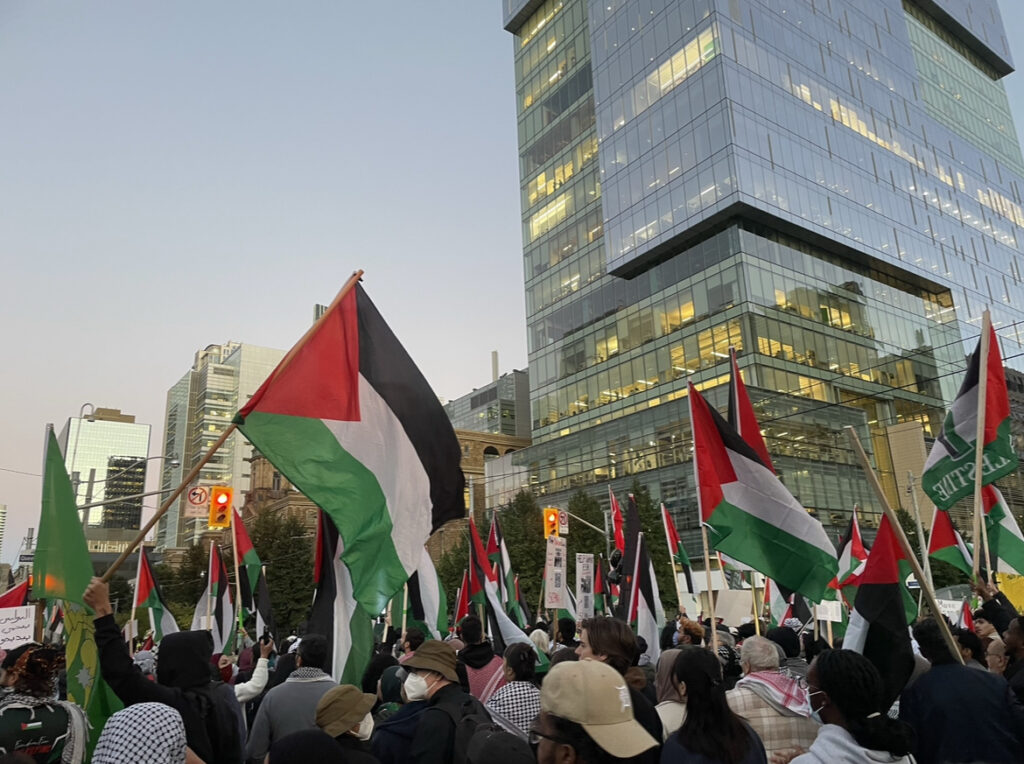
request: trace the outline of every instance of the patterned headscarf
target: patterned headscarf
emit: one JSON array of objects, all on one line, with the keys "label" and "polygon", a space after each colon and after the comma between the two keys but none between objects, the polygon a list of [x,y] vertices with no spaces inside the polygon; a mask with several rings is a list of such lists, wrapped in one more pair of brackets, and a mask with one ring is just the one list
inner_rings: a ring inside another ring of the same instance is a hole
[{"label": "patterned headscarf", "polygon": [[185,760],[186,739],[183,721],[178,711],[164,704],[148,702],[129,706],[111,716],[104,727],[100,736],[92,758],[93,764],[135,764],[139,762],[150,764],[183,764]]}]

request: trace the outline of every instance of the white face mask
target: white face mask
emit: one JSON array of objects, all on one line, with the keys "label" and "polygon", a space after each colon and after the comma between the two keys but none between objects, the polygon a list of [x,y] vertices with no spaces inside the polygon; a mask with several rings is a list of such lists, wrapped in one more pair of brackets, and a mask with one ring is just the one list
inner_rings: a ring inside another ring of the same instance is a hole
[{"label": "white face mask", "polygon": [[410,702],[423,700],[427,698],[428,686],[426,679],[421,675],[414,673],[410,673],[405,680],[404,685],[406,696]]},{"label": "white face mask", "polygon": [[371,714],[367,713],[359,724],[356,736],[360,741],[365,741],[370,739],[374,726],[374,720]]}]

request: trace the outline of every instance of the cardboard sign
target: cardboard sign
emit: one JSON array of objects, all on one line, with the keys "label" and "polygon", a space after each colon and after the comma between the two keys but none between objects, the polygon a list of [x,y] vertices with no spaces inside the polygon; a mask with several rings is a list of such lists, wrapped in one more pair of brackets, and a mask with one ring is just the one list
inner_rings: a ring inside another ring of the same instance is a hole
[{"label": "cardboard sign", "polygon": [[577,619],[581,620],[594,617],[594,554],[576,554],[576,591]]},{"label": "cardboard sign", "polygon": [[842,621],[843,609],[842,603],[838,601],[824,601],[816,605],[817,617],[819,620],[837,623]]},{"label": "cardboard sign", "polygon": [[556,536],[548,536],[547,545],[545,583],[545,609],[560,609],[568,607],[567,597],[564,595],[567,587],[566,579],[567,559],[566,539]]},{"label": "cardboard sign", "polygon": [[959,600],[952,600],[938,599],[937,602],[943,614],[949,618],[956,625],[960,620],[963,602]]},{"label": "cardboard sign", "polygon": [[11,608],[0,608],[0,649],[8,650],[34,640],[35,608],[31,606],[23,606]]},{"label": "cardboard sign", "polygon": [[753,611],[753,600],[749,590],[722,590],[717,593],[715,601],[715,617],[721,619],[727,626],[738,626],[747,618],[751,618]]}]

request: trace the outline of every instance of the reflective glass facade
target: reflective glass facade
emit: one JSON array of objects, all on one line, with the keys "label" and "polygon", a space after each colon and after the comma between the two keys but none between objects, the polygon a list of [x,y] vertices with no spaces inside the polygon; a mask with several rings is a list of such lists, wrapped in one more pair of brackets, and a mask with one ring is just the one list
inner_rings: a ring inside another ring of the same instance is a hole
[{"label": "reflective glass facade", "polygon": [[1018,366],[1024,305],[1018,254],[1024,223],[1020,151],[999,77],[1010,69],[1008,53],[985,42],[1000,38],[994,3],[813,0],[551,0],[507,3],[504,18],[514,40],[521,169],[524,254],[534,447],[512,454],[508,468],[541,493],[556,494],[583,485],[630,482],[636,475],[679,514],[683,527],[695,527],[685,391],[689,379],[723,405],[728,349],[734,345],[782,477],[809,509],[841,524],[854,502],[875,505],[846,454],[842,424],[856,425],[883,472],[888,464],[886,425],[918,420],[931,436],[957,386],[984,308],[990,307],[1006,359]]},{"label": "reflective glass facade", "polygon": [[458,398],[444,404],[445,411],[455,430],[464,430],[529,438],[531,433],[530,416],[529,375],[525,371],[513,370],[494,381]]}]

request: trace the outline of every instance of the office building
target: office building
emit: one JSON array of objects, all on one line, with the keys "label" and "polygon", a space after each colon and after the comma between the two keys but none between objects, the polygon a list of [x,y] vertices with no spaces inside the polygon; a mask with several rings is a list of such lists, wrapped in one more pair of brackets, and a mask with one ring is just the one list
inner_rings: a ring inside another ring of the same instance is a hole
[{"label": "office building", "polygon": [[90,415],[69,418],[58,437],[78,506],[103,503],[82,511],[88,515],[83,518],[87,539],[98,529],[138,530],[140,525],[145,479],[149,456],[150,425],[137,423],[133,415],[125,414],[118,409],[94,408]]},{"label": "office building", "polygon": [[530,434],[529,376],[525,370],[514,370],[496,378],[490,383],[444,404],[444,408],[455,429],[528,438]]},{"label": "office building", "polygon": [[518,116],[533,446],[487,465],[489,481],[526,485],[556,501],[582,486],[606,502],[608,483],[622,491],[637,478],[670,507],[692,540],[697,521],[686,388],[693,381],[719,409],[725,407],[729,346],[734,347],[780,476],[801,502],[829,526],[842,526],[856,502],[870,515],[879,509],[847,447],[843,425],[854,426],[877,464],[890,497],[897,502],[887,427],[919,421],[926,437],[935,437],[978,336],[982,311],[989,306],[1007,363],[1019,366],[1024,310],[1019,251],[1024,244],[1024,163],[1001,81],[1013,67],[995,0],[503,0],[504,25],[512,35]]},{"label": "office building", "polygon": [[[284,351],[235,342],[207,346],[196,353],[193,365],[168,391],[165,420],[164,454],[180,454],[180,464],[166,461],[161,478],[161,490],[171,490],[178,485],[222,434],[236,412],[256,391],[284,355]],[[249,464],[252,448],[239,432],[234,432],[200,471],[195,483],[200,486],[227,485],[234,487],[236,502],[241,503],[243,492],[249,489]],[[183,495],[157,523],[156,546],[158,550],[187,546],[196,542],[207,529],[207,513],[193,517],[187,517],[187,498]]]}]

